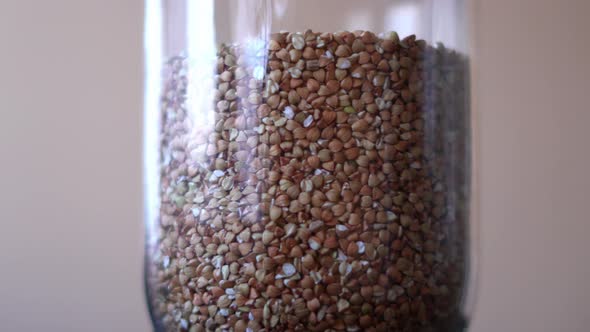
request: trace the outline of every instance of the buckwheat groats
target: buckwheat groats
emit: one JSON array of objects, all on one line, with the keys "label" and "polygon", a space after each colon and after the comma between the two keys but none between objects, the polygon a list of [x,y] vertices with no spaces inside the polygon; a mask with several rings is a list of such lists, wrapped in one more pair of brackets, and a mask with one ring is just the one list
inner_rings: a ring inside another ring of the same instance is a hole
[{"label": "buckwheat groats", "polygon": [[439,331],[438,325],[454,320],[460,300],[466,262],[461,213],[449,210],[449,203],[460,204],[460,199],[448,189],[451,177],[462,169],[450,169],[446,154],[454,151],[445,147],[454,142],[445,132],[454,126],[437,124],[437,109],[453,112],[452,106],[464,95],[450,52],[442,47],[435,48],[412,36],[400,40],[395,32],[379,36],[369,32],[313,33],[274,33],[263,49],[253,52],[250,45],[223,45],[219,49],[213,84],[214,103],[210,107],[210,119],[196,119],[187,104],[191,87],[189,59],[172,57],[162,99],[161,156],[161,209],[156,231],[159,240],[150,253],[147,280],[153,314],[170,331]]}]

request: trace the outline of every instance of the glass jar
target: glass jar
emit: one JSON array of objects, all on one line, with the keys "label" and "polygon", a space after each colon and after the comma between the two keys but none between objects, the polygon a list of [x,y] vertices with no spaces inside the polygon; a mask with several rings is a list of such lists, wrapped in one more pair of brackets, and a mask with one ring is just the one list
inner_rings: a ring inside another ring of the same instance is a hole
[{"label": "glass jar", "polygon": [[473,265],[469,219],[471,172],[471,140],[466,3],[459,0],[377,0],[373,1],[311,0],[146,0],[145,49],[145,149],[146,293],[156,331],[460,331],[466,328],[473,275]]}]

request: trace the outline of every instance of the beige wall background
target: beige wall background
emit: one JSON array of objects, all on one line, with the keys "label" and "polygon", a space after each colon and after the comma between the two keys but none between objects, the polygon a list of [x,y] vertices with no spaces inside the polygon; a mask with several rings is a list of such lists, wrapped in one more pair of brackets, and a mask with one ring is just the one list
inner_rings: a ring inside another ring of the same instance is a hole
[{"label": "beige wall background", "polygon": [[[0,4],[0,331],[149,331],[141,280],[143,227],[141,218],[142,0],[74,0],[34,1],[2,0]],[[588,191],[590,187],[589,123],[590,32],[590,2],[582,0],[480,0],[476,2],[475,29],[476,44],[474,92],[478,117],[480,206],[479,235],[480,260],[478,296],[471,331],[548,331],[581,332],[590,330],[590,266],[588,256],[590,227]]]}]

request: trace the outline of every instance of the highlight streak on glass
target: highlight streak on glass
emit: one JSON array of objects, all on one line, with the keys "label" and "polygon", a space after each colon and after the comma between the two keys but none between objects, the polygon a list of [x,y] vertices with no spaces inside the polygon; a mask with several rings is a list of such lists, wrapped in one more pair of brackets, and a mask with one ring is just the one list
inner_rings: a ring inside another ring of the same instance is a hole
[{"label": "highlight streak on glass", "polygon": [[143,135],[144,139],[143,158],[144,214],[144,220],[147,232],[146,237],[147,245],[155,245],[158,236],[154,232],[160,207],[159,199],[159,190],[160,176],[158,168],[159,162],[158,149],[153,148],[159,146],[158,134],[160,127],[160,118],[159,113],[161,89],[161,76],[163,61],[162,47],[163,43],[162,28],[162,13],[161,2],[157,0],[146,0],[144,31],[144,46],[145,62],[144,67],[145,75],[144,98],[144,118]]},{"label": "highlight streak on glass", "polygon": [[422,2],[415,3],[413,2],[403,2],[391,7],[386,17],[386,23],[392,24],[391,28],[390,26],[385,27],[389,30],[397,32],[401,38],[413,34],[424,35],[420,33],[420,27],[418,23],[420,20],[420,12],[418,6],[423,5]]},{"label": "highlight streak on glass", "polygon": [[187,35],[188,77],[189,84],[187,94],[187,110],[190,120],[194,122],[194,128],[198,131],[202,131],[207,128],[212,128],[214,120],[212,109],[213,105],[213,83],[212,79],[216,56],[214,19],[214,0],[203,0],[201,1],[188,1],[186,13],[187,26],[186,37]]}]

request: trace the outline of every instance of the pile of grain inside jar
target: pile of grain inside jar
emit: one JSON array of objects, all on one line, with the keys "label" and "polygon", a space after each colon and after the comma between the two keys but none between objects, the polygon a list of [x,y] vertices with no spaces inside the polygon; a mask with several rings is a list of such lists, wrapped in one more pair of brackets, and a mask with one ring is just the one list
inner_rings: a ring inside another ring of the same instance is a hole
[{"label": "pile of grain inside jar", "polygon": [[395,33],[378,36],[370,32],[306,33],[280,33],[271,35],[263,68],[243,45],[221,46],[214,80],[215,100],[209,113],[215,115],[211,126],[199,129],[187,110],[188,61],[180,56],[169,60],[170,72],[162,99],[161,166],[161,208],[158,228],[159,240],[154,251],[148,281],[154,295],[152,305],[155,313],[171,331],[417,331],[456,310],[463,271],[462,243],[445,226],[445,188],[436,151],[425,150],[425,83],[428,72],[425,54],[441,51],[412,36],[400,40]]}]

